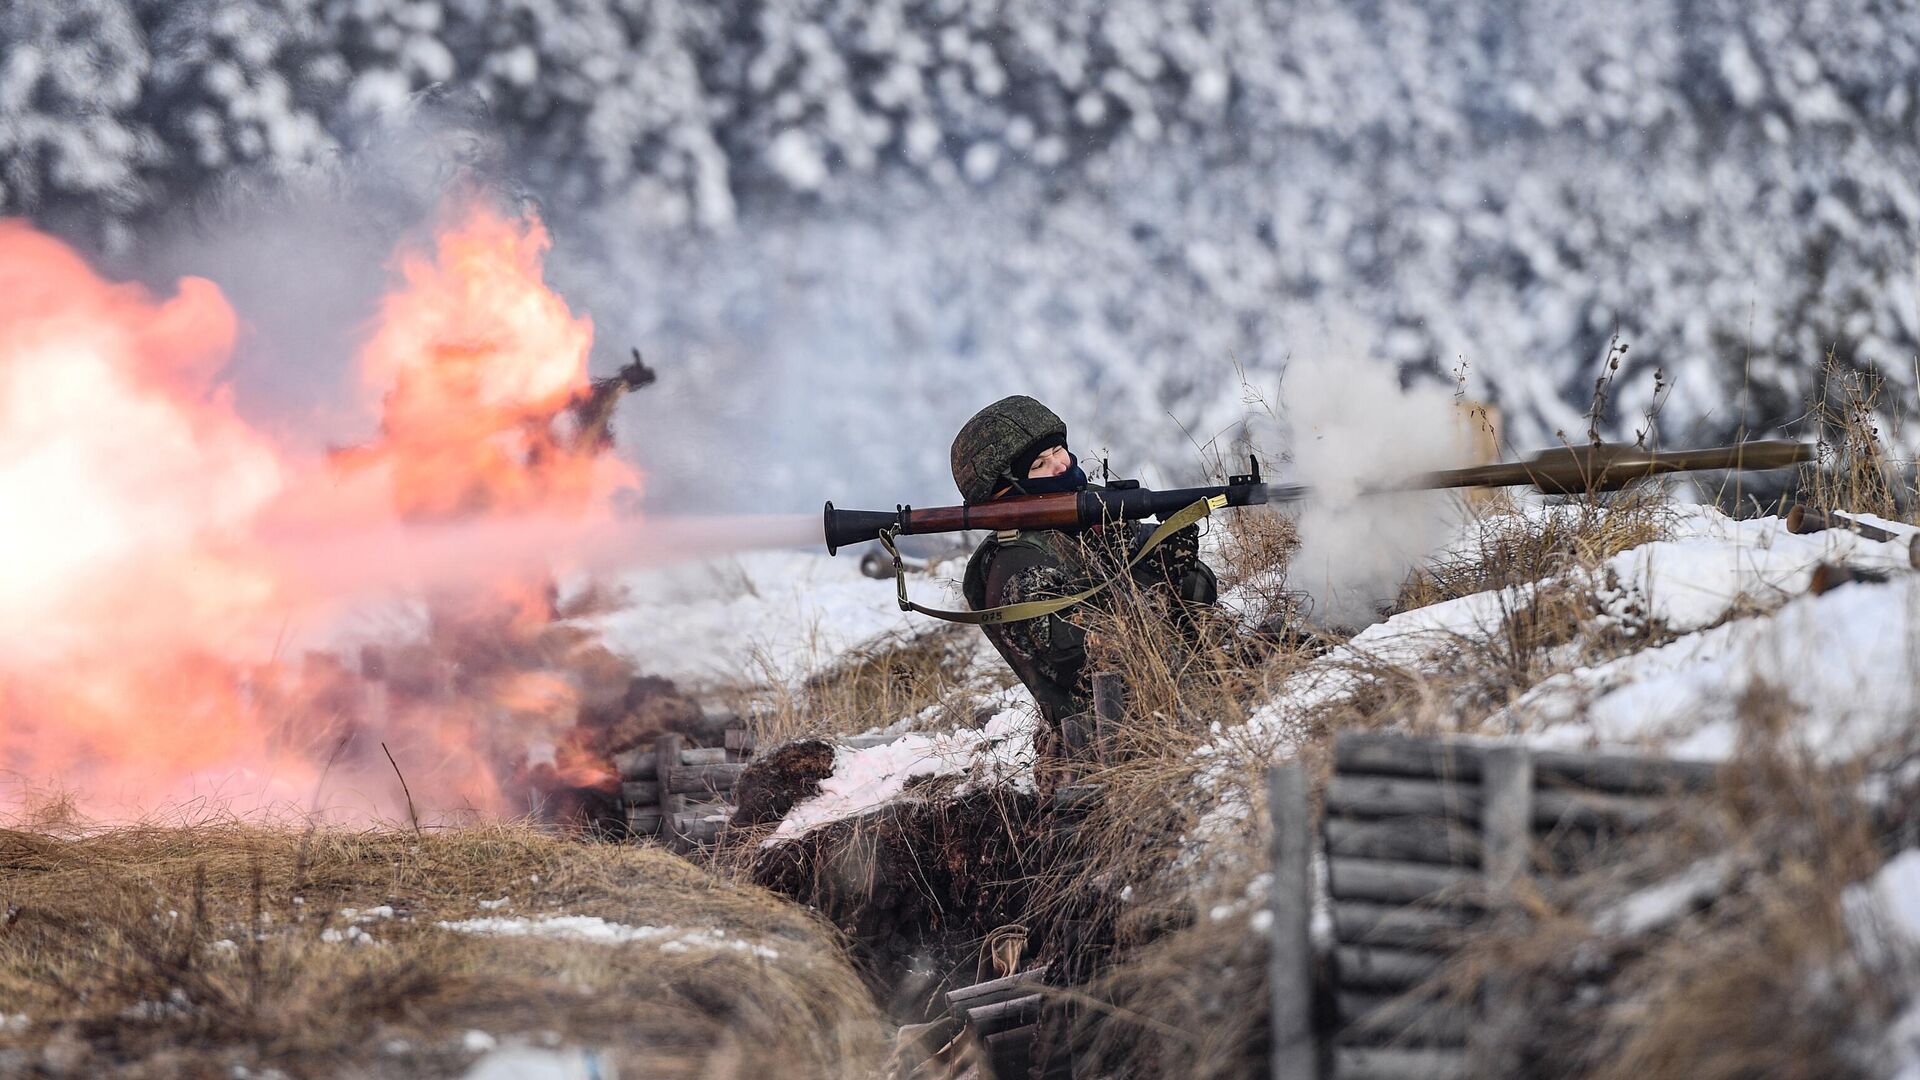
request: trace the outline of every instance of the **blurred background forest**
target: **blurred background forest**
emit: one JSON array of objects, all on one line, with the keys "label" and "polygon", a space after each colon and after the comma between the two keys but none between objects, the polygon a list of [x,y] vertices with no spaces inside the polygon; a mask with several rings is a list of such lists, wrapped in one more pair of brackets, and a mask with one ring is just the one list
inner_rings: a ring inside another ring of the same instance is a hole
[{"label": "blurred background forest", "polygon": [[1525,449],[1584,434],[1586,405],[1615,338],[1628,344],[1607,424],[1630,438],[1659,383],[1667,444],[1777,428],[1803,414],[1827,356],[1883,379],[1884,425],[1911,449],[1920,327],[1920,4],[1910,0],[1534,0],[1061,0],[1040,4],[931,0],[13,0],[0,6],[0,213],[22,215],[77,241],[120,273],[158,280],[195,272],[218,280],[247,318],[256,370],[236,373],[244,407],[321,410],[336,374],[320,357],[364,323],[383,254],[454,160],[537,204],[555,231],[554,274],[569,300],[595,317],[602,372],[640,345],[664,379],[624,408],[622,429],[643,431],[652,503],[681,508],[950,501],[945,458],[950,431],[985,400],[1019,390],[1047,397],[1076,424],[1077,447],[1154,480],[1198,471],[1205,446],[1268,407],[1287,365],[1389,361],[1410,381],[1454,382],[1502,407],[1508,440]]}]

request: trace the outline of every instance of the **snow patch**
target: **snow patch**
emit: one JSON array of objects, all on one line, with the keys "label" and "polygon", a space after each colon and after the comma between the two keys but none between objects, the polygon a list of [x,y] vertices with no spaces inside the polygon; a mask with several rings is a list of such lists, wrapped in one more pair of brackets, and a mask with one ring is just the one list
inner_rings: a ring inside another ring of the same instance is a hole
[{"label": "snow patch", "polygon": [[463,1076],[463,1080],[597,1080],[614,1075],[611,1065],[596,1051],[576,1048],[556,1050],[524,1046],[513,1046],[495,1050],[474,1063]]},{"label": "snow patch", "polygon": [[634,926],[613,922],[594,916],[553,915],[537,917],[487,917],[458,921],[442,921],[435,924],[439,928],[462,933],[511,937],[538,937],[592,942],[602,944],[657,943],[663,952],[686,952],[698,949],[739,951],[767,960],[778,959],[777,950],[728,935],[724,929],[685,929],[669,926]]},{"label": "snow patch", "polygon": [[952,775],[966,778],[966,785],[1004,785],[1025,793],[1033,790],[1034,739],[1039,725],[1029,709],[1016,705],[997,712],[982,728],[935,734],[907,734],[889,743],[865,749],[836,747],[833,774],[820,782],[820,793],[792,808],[766,845],[789,840],[823,824],[871,812],[901,797],[911,780]]},{"label": "snow patch", "polygon": [[1633,893],[1599,913],[1593,920],[1593,927],[1598,933],[1631,937],[1650,932],[1677,920],[1699,904],[1719,894],[1725,887],[1733,868],[1732,859],[1722,857],[1703,861],[1688,868],[1681,873]]}]

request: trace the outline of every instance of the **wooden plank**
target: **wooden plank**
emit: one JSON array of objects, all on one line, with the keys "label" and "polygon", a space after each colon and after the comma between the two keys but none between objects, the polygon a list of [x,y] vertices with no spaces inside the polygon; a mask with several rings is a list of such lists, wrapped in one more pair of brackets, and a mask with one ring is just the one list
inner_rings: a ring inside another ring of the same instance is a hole
[{"label": "wooden plank", "polygon": [[651,745],[631,749],[614,755],[613,762],[616,772],[624,780],[639,780],[653,779],[655,767],[654,751]]},{"label": "wooden plank", "polygon": [[1645,827],[1668,808],[1664,801],[1648,796],[1599,794],[1592,792],[1542,788],[1534,792],[1532,820],[1536,830],[1572,827],[1591,829],[1607,825],[1628,828]]},{"label": "wooden plank", "polygon": [[1479,785],[1392,777],[1336,775],[1328,782],[1326,804],[1329,815],[1371,818],[1414,816],[1432,816],[1467,821],[1478,821],[1482,797]]},{"label": "wooden plank", "polygon": [[[1534,754],[1536,775],[1543,784],[1577,786],[1614,794],[1663,794],[1706,789],[1714,783],[1718,767],[1712,762],[1669,760],[1645,755],[1540,751]],[[1431,739],[1376,732],[1344,732],[1336,740],[1336,768],[1339,773],[1476,781],[1481,777],[1486,752],[1501,745],[1450,739]]]},{"label": "wooden plank", "polygon": [[1391,1041],[1398,1045],[1461,1046],[1465,1044],[1472,1021],[1471,1010],[1457,1005],[1409,999],[1404,997],[1356,992],[1341,992],[1336,995],[1336,1006],[1342,1027],[1337,1037],[1342,1044],[1353,1045]]},{"label": "wooden plank", "polygon": [[1092,676],[1091,685],[1093,696],[1093,743],[1096,759],[1104,764],[1113,737],[1124,722],[1125,700],[1125,680],[1118,672],[1101,672]]},{"label": "wooden plank", "polygon": [[1029,1074],[1032,1054],[1037,1038],[1037,1026],[1030,1025],[986,1036],[983,1040],[994,1077],[998,1080],[1026,1080]]},{"label": "wooden plank", "polygon": [[725,827],[726,822],[706,813],[683,812],[675,815],[674,828],[675,834],[688,842],[706,845],[716,843]]},{"label": "wooden plank", "polygon": [[1433,739],[1378,732],[1342,732],[1336,739],[1335,770],[1342,775],[1380,775],[1427,779],[1444,778],[1472,782],[1479,781],[1481,766],[1481,749],[1477,745],[1454,739]]},{"label": "wooden plank", "polygon": [[654,744],[655,778],[660,794],[658,806],[663,814],[660,833],[670,846],[682,846],[684,841],[675,830],[675,816],[685,809],[685,797],[674,793],[670,780],[671,771],[683,767],[679,764],[683,740],[679,734],[666,733],[657,737]]},{"label": "wooden plank", "polygon": [[662,814],[657,806],[641,808],[629,807],[626,812],[626,819],[629,830],[637,835],[653,835],[659,832],[662,822]]},{"label": "wooden plank", "polygon": [[1083,812],[1087,812],[1099,804],[1104,795],[1104,786],[1097,783],[1083,783],[1062,786],[1055,789],[1053,796],[1054,805],[1057,809]]},{"label": "wooden plank", "polygon": [[1409,819],[1380,821],[1329,818],[1325,823],[1324,832],[1328,854],[1333,856],[1410,861],[1463,866],[1479,866],[1481,839],[1475,831],[1458,823],[1434,816]]},{"label": "wooden plank", "polygon": [[735,763],[721,763],[698,765],[679,765],[668,769],[666,789],[670,795],[680,795],[726,791],[734,787],[747,765]]},{"label": "wooden plank", "polygon": [[743,727],[730,727],[724,732],[723,745],[726,752],[726,760],[733,762],[747,762],[753,757],[754,735]]},{"label": "wooden plank", "polygon": [[727,751],[723,748],[688,748],[682,750],[680,763],[687,766],[717,764],[727,763]]},{"label": "wooden plank", "polygon": [[1313,953],[1310,930],[1313,882],[1310,856],[1312,825],[1309,783],[1303,766],[1294,764],[1272,767],[1268,773],[1268,808],[1271,825],[1270,857],[1272,878],[1269,894],[1271,924],[1268,969],[1270,1024],[1270,1075],[1277,1080],[1316,1080],[1319,1074],[1319,1054],[1313,1026]]},{"label": "wooden plank", "polygon": [[657,804],[659,796],[659,784],[652,779],[624,781],[621,786],[621,799],[628,807]]},{"label": "wooden plank", "polygon": [[1401,990],[1418,984],[1432,977],[1442,966],[1446,956],[1435,952],[1361,946],[1343,945],[1336,947],[1338,982],[1341,989]]},{"label": "wooden plank", "polygon": [[1490,747],[1484,758],[1482,786],[1484,805],[1482,821],[1483,873],[1490,893],[1503,894],[1524,874],[1529,862],[1532,834],[1531,823],[1534,789],[1533,758],[1525,746]]},{"label": "wooden plank", "polygon": [[1577,786],[1613,794],[1670,795],[1707,790],[1716,783],[1719,769],[1717,763],[1620,754],[1583,754],[1555,751],[1535,752],[1535,772],[1541,784]]},{"label": "wooden plank", "polygon": [[1469,914],[1458,908],[1438,908],[1394,903],[1386,904],[1354,900],[1340,900],[1332,905],[1336,939],[1342,942],[1408,948],[1452,948],[1471,921]]},{"label": "wooden plank", "polygon": [[[1368,819],[1425,817],[1462,822],[1478,822],[1483,811],[1484,793],[1481,786],[1402,778],[1335,776],[1328,784],[1326,800],[1329,816]],[[1532,819],[1536,829],[1562,827],[1596,828],[1604,824],[1629,827],[1641,827],[1659,815],[1667,804],[1652,796],[1613,794],[1563,788],[1538,788],[1533,794]]]},{"label": "wooden plank", "polygon": [[1455,1051],[1431,1049],[1367,1048],[1343,1047],[1334,1051],[1333,1080],[1465,1080],[1469,1075],[1465,1055]]},{"label": "wooden plank", "polygon": [[957,1013],[979,1005],[1025,995],[1033,991],[1028,984],[1042,983],[1049,969],[1046,964],[1032,969],[1001,978],[954,989],[944,995],[949,1009]]},{"label": "wooden plank", "polygon": [[965,1015],[965,1023],[981,1037],[1020,1027],[1028,1026],[1038,1021],[1044,1002],[1043,995],[1035,993],[1002,1001],[978,1005],[968,1010]]},{"label": "wooden plank", "polygon": [[1476,871],[1428,864],[1333,857],[1329,859],[1330,890],[1333,898],[1409,903],[1426,900],[1466,902],[1477,898],[1479,877]]},{"label": "wooden plank", "polygon": [[[1484,870],[1490,906],[1497,910],[1514,908],[1513,886],[1525,876],[1531,861],[1533,832],[1531,826],[1534,792],[1534,761],[1526,746],[1490,748],[1485,758],[1483,785],[1487,800],[1482,832],[1486,851]],[[1509,1075],[1517,1071],[1517,1064],[1503,1049],[1514,1044],[1512,1037],[1527,1017],[1515,1006],[1512,977],[1498,969],[1488,972],[1480,987],[1480,1005],[1483,1022],[1474,1027],[1473,1055],[1495,1075]]]}]

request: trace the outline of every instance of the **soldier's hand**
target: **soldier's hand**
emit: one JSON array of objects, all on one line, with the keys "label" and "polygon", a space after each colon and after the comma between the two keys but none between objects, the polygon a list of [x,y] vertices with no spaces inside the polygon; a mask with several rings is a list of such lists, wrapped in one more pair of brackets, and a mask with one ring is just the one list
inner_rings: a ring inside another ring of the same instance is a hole
[{"label": "soldier's hand", "polygon": [[1177,586],[1199,562],[1199,525],[1195,522],[1171,534],[1153,551],[1140,569],[1151,569],[1151,575]]}]

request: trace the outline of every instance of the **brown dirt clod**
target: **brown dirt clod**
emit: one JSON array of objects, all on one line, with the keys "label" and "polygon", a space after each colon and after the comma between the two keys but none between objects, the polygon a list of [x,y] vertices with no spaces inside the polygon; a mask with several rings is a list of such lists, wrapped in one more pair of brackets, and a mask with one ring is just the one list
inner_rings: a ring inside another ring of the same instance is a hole
[{"label": "brown dirt clod", "polygon": [[797,804],[817,794],[820,782],[833,773],[834,749],[822,740],[803,740],[788,744],[754,760],[742,774],[734,790],[736,807],[732,821],[737,827],[777,823]]}]

